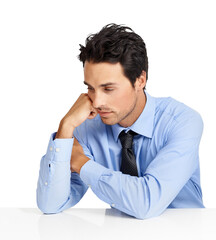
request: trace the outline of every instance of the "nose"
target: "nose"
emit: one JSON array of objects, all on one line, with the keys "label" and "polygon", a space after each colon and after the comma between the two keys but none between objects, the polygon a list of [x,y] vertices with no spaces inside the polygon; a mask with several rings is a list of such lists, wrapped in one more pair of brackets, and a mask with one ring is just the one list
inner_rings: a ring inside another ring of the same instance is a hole
[{"label": "nose", "polygon": [[91,94],[90,98],[91,98],[93,105],[94,108],[99,109],[103,107],[104,105],[105,107],[105,100],[103,94],[98,91],[97,93],[95,90],[94,94]]}]

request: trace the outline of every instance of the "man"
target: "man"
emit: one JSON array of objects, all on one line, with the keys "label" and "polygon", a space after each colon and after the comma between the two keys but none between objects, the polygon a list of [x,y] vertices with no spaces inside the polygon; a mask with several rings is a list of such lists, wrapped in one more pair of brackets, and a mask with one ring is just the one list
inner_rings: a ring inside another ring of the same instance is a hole
[{"label": "man", "polygon": [[42,156],[37,191],[37,204],[43,213],[58,213],[75,205],[83,197],[89,186],[99,198],[113,207],[136,218],[143,219],[159,215],[167,208],[203,208],[202,195],[200,184],[199,152],[199,145],[203,128],[203,123],[199,114],[185,105],[171,98],[155,98],[149,95],[145,89],[148,73],[148,61],[145,44],[140,36],[127,27],[110,23],[102,29],[99,33],[91,35],[86,39],[86,46],[81,45],[79,59],[83,62],[84,70],[84,83],[88,88],[88,93],[80,96],[68,112],[62,119],[59,125],[58,132],[51,135],[46,155]]}]

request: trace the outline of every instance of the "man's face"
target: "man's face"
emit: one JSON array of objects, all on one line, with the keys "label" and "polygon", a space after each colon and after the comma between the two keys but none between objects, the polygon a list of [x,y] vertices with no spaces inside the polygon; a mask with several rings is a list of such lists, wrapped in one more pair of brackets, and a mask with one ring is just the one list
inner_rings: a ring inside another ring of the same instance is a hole
[{"label": "man's face", "polygon": [[[123,69],[120,63],[113,64],[104,62],[100,63],[94,63],[86,61],[84,67],[84,76],[85,80],[84,82],[88,87],[88,95],[92,102],[94,107],[100,115],[101,119],[105,124],[112,125],[118,123],[123,126],[128,126],[132,125],[137,118],[137,111],[140,112],[137,108],[139,107],[137,103],[140,97],[140,92],[137,88],[135,83],[135,89],[129,80],[123,73]],[[143,97],[144,95],[143,90],[142,92]]]}]

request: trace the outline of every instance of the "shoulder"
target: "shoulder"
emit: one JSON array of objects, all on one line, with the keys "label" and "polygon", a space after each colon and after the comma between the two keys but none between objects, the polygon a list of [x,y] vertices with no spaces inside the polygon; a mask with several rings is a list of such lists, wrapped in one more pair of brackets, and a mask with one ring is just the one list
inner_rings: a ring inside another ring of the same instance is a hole
[{"label": "shoulder", "polygon": [[154,128],[154,133],[156,134],[160,133],[160,136],[166,136],[163,138],[167,139],[172,136],[176,137],[177,136],[192,138],[197,137],[195,138],[200,138],[202,134],[203,130],[203,121],[201,115],[197,111],[183,103],[171,97],[163,97],[161,98],[155,98],[155,105]]},{"label": "shoulder", "polygon": [[189,120],[189,118],[195,119],[198,121],[202,121],[202,117],[201,116],[196,110],[181,102],[171,97],[168,97],[164,98],[155,98],[156,107],[155,108],[155,115],[157,115],[165,117],[170,118],[178,122],[179,121],[181,121],[185,119]]},{"label": "shoulder", "polygon": [[166,130],[167,136],[178,136],[192,138],[200,138],[202,134],[203,128],[203,121],[201,116],[197,111],[183,103],[174,99],[170,97],[166,98],[156,98],[156,108],[155,112],[156,124],[162,124]]}]

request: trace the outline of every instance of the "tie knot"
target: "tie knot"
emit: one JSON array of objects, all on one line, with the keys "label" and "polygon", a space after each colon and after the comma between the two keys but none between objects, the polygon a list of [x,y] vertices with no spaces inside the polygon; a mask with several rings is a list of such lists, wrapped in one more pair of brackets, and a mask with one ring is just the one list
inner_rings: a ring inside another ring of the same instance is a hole
[{"label": "tie knot", "polygon": [[132,148],[133,140],[133,136],[137,134],[131,130],[126,133],[125,131],[123,131],[121,132],[119,136],[122,146],[122,148],[127,148],[125,149]]}]

